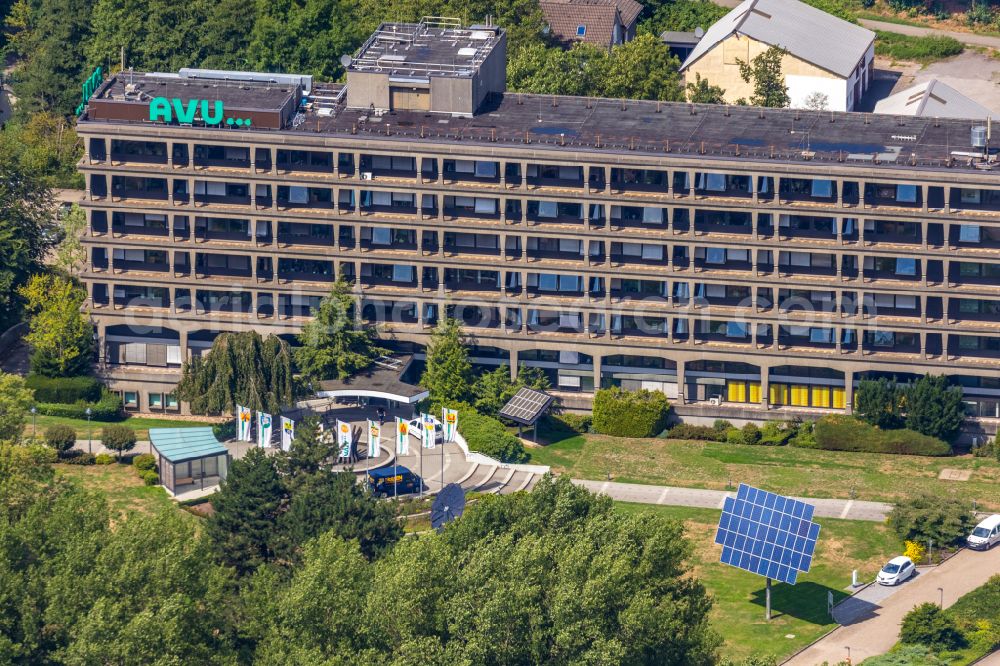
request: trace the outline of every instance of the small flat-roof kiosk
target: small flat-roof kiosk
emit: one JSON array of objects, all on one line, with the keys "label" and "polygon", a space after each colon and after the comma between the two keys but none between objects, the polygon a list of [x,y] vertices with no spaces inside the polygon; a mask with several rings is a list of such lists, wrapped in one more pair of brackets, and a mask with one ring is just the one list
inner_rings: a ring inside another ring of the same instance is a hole
[{"label": "small flat-roof kiosk", "polygon": [[519,438],[522,433],[522,426],[534,427],[534,440],[538,441],[537,423],[547,410],[553,401],[553,397],[543,391],[522,387],[499,412],[498,416],[511,420],[518,424]]},{"label": "small flat-roof kiosk", "polygon": [[211,427],[197,427],[195,428],[149,428],[149,434],[152,451],[157,458],[161,484],[172,495],[193,490],[204,490],[208,487],[216,486],[228,476],[229,452],[216,438]]}]

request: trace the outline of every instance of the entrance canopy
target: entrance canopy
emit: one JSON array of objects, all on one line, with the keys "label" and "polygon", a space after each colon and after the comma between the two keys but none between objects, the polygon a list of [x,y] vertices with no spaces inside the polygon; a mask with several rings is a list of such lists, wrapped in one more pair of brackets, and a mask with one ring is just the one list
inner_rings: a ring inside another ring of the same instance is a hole
[{"label": "entrance canopy", "polygon": [[345,380],[334,379],[321,381],[316,396],[324,398],[378,398],[411,405],[415,404],[429,396],[429,391],[419,386],[405,382],[401,379],[412,361],[412,355],[382,356],[367,369]]}]

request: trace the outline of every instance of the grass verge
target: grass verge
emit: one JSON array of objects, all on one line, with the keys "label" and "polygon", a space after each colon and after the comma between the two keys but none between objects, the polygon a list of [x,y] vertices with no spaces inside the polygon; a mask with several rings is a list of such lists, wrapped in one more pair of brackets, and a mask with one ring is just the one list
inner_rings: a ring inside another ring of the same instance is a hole
[{"label": "grass verge", "polygon": [[86,489],[98,491],[106,496],[113,513],[120,515],[136,512],[150,514],[164,508],[175,506],[161,486],[146,486],[130,465],[116,463],[108,465],[93,465],[87,466],[56,464],[55,468],[58,475],[76,482]]},{"label": "grass verge", "polygon": [[[1000,509],[1000,463],[992,459],[967,456],[935,458],[916,456],[816,450],[791,447],[750,446],[662,439],[631,439],[592,434],[578,435],[567,434],[554,443],[530,450],[533,463],[550,465],[554,472],[569,474],[575,478],[598,480],[607,479],[609,472],[616,481],[646,484],[715,489],[726,489],[728,482],[743,482],[783,494],[813,497],[851,498],[893,502],[912,495],[916,489],[956,496],[971,503],[975,499],[981,509]],[[971,474],[969,481],[951,481],[938,478],[943,469],[968,470]]]},{"label": "grass verge", "polygon": [[714,597],[715,603],[711,617],[714,628],[723,636],[725,642],[721,654],[736,661],[753,655],[783,658],[802,648],[833,628],[834,624],[827,612],[828,591],[833,593],[835,602],[848,596],[852,570],[857,569],[862,580],[872,579],[885,560],[902,552],[902,543],[886,526],[866,522],[829,519],[818,519],[822,529],[811,571],[800,575],[796,585],[774,584],[772,590],[773,619],[768,623],[764,618],[764,578],[719,563],[721,548],[714,544],[714,535],[720,514],[718,510],[617,503],[619,511],[655,514],[683,521],[687,535],[694,547],[692,562],[694,573]]},{"label": "grass verge", "polygon": [[963,44],[952,37],[940,36],[912,36],[882,31],[876,31],[876,41],[875,46],[876,54],[884,56],[897,60],[910,61],[925,64],[958,55],[964,50]]},{"label": "grass verge", "polygon": [[[210,425],[204,422],[188,421],[177,419],[150,417],[130,417],[117,423],[134,429],[139,440],[148,440],[148,429],[159,427],[163,428],[184,427],[204,427]],[[76,430],[78,438],[86,439],[91,430],[95,440],[99,439],[101,430],[107,423],[93,421],[88,425],[87,420],[41,415],[36,417],[35,426],[39,436],[43,436],[46,428],[53,425],[60,424],[68,425]],[[26,429],[26,434],[31,434],[31,424],[30,419]]]}]

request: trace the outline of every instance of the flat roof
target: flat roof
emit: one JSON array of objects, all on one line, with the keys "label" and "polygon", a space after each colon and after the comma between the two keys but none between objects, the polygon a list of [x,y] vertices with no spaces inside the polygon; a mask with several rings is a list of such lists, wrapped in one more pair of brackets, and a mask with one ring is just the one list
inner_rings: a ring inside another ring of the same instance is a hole
[{"label": "flat roof", "polygon": [[[316,84],[309,102],[292,124],[272,129],[259,125],[242,129],[225,127],[199,128],[220,132],[250,132],[258,142],[258,133],[304,134],[379,141],[390,151],[395,141],[426,143],[431,151],[440,145],[561,151],[606,151],[610,154],[672,155],[708,161],[715,159],[746,159],[748,163],[766,161],[786,163],[838,163],[875,168],[893,167],[978,170],[971,159],[971,128],[983,125],[983,120],[698,104],[507,93],[487,101],[478,115],[463,117],[414,111],[390,111],[376,117],[366,109],[346,109],[340,84]],[[246,82],[235,84],[221,83],[212,90],[212,99],[220,99],[228,106],[251,104],[280,108],[279,98],[289,94],[289,87]],[[167,90],[171,94],[201,98],[199,87],[212,83],[172,80],[147,82],[146,75],[133,75],[149,90]],[[92,123],[154,126],[147,120],[89,120],[86,112],[80,119],[81,129]],[[113,91],[125,92],[122,73],[104,85]]]},{"label": "flat roof", "polygon": [[164,458],[173,464],[222,455],[228,455],[228,451],[216,438],[211,427],[196,427],[192,428],[149,428],[150,444]]},{"label": "flat roof", "polygon": [[297,92],[297,86],[284,82],[239,81],[222,79],[188,78],[173,74],[151,73],[123,73],[116,75],[99,88],[91,100],[109,100],[123,102],[149,102],[155,97],[178,98],[185,101],[192,99],[222,100],[227,107],[236,109],[270,111],[281,109],[286,105],[290,97]]},{"label": "flat roof", "polygon": [[378,72],[400,77],[429,76],[462,77],[472,76],[500,40],[502,31],[494,26],[471,26],[463,29],[460,20],[436,17],[426,17],[418,23],[383,23],[358,50],[347,68],[348,72]]}]

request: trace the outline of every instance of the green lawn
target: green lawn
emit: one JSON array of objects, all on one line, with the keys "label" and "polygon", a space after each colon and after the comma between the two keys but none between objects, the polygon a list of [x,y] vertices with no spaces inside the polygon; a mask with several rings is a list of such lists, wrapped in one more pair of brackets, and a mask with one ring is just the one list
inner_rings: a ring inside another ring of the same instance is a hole
[{"label": "green lawn", "polygon": [[84,488],[101,492],[106,496],[113,511],[119,515],[135,512],[144,513],[151,513],[163,508],[176,506],[161,486],[145,486],[130,464],[116,464],[107,465],[92,465],[88,466],[57,464],[55,468],[58,475],[76,481]]},{"label": "green lawn", "polygon": [[795,586],[778,583],[772,586],[772,621],[764,620],[764,578],[719,563],[721,548],[713,543],[720,512],[716,510],[618,503],[619,511],[653,513],[683,521],[687,535],[695,547],[692,562],[695,574],[704,584],[715,600],[712,616],[713,626],[726,640],[720,654],[735,660],[755,654],[785,657],[808,644],[835,626],[827,612],[827,593],[832,590],[836,601],[846,597],[852,570],[857,569],[862,580],[871,579],[886,560],[902,551],[902,543],[884,526],[866,522],[820,519],[821,529],[814,562],[810,571],[800,575]]},{"label": "green lawn", "polygon": [[[178,427],[203,427],[211,424],[203,422],[189,421],[178,419],[148,417],[129,417],[120,423],[136,430],[138,440],[148,440],[148,429],[152,427],[161,427],[165,428]],[[86,419],[74,419],[70,418],[38,415],[36,419],[35,426],[40,437],[43,435],[46,428],[52,425],[61,424],[69,425],[75,429],[79,439],[88,439],[88,423]],[[101,428],[108,424],[102,422],[92,421],[90,425],[95,440],[99,440]],[[26,435],[31,435],[31,421],[29,418],[25,431]]]},{"label": "green lawn", "polygon": [[[743,482],[783,494],[817,497],[850,498],[853,490],[856,499],[892,502],[911,495],[917,490],[956,495],[969,501],[976,500],[981,508],[1000,509],[1000,463],[992,459],[967,456],[941,458],[813,450],[790,447],[744,446],[710,442],[695,442],[661,439],[633,439],[587,434],[571,436],[546,446],[530,449],[532,463],[551,465],[554,472],[569,474],[575,478],[602,480],[611,474],[614,480],[635,483],[716,489],[725,489],[730,479],[734,485]],[[971,470],[970,480],[962,482],[937,479],[943,468]]]}]

